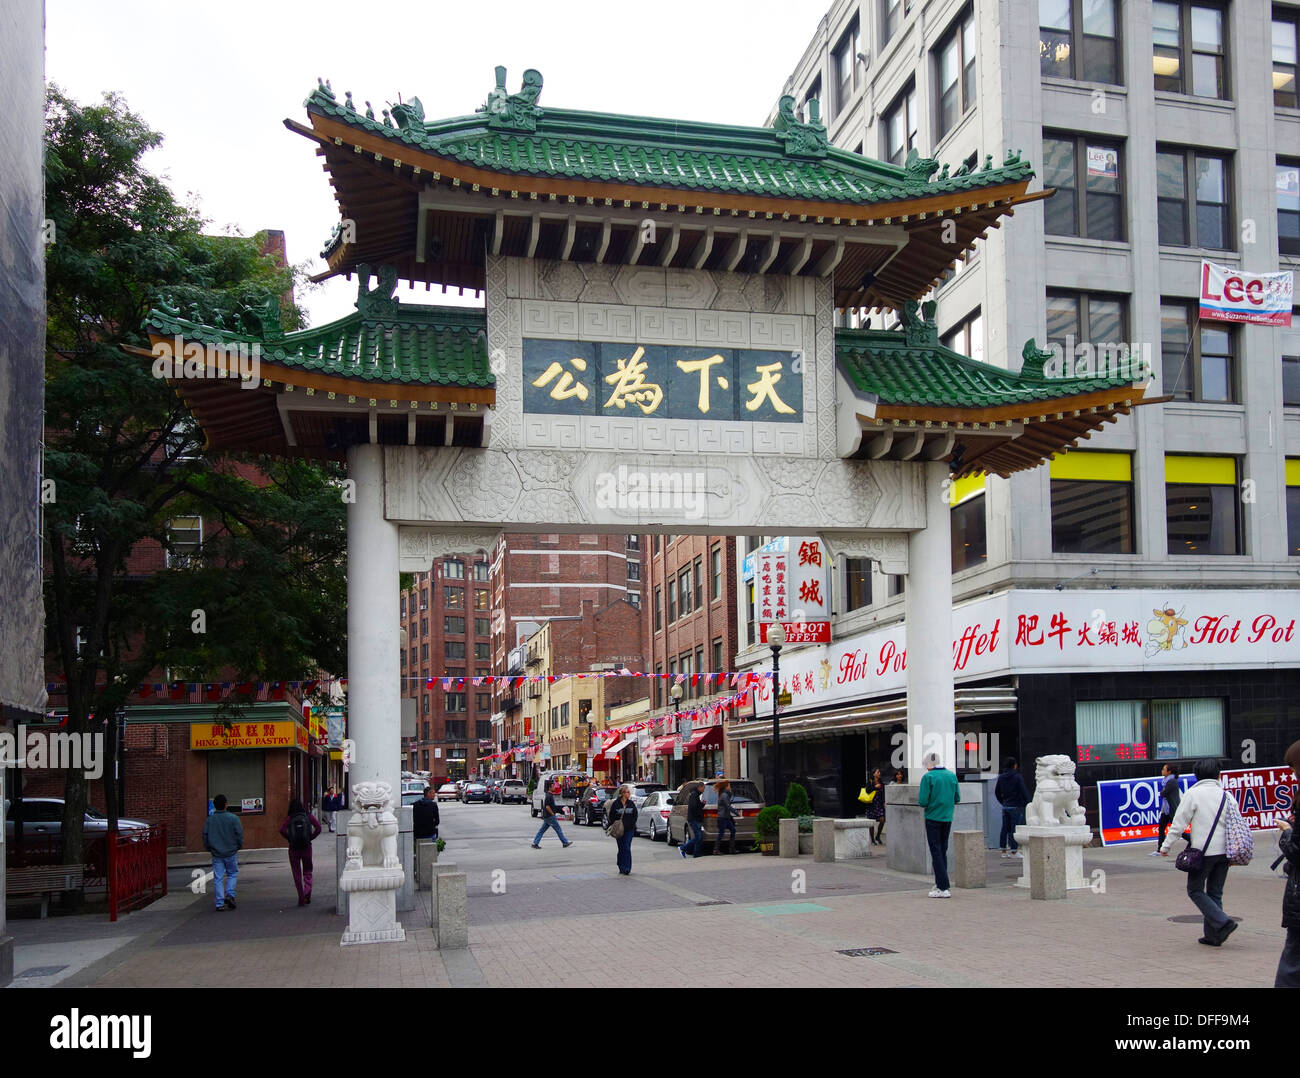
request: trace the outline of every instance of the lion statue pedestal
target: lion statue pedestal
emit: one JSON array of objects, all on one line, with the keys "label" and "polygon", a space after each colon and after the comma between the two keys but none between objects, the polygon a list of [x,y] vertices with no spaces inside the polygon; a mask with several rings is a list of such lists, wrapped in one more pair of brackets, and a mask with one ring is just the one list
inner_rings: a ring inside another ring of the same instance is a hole
[{"label": "lion statue pedestal", "polygon": [[[1026,808],[1026,822],[1015,829],[1015,841],[1025,848],[1031,837],[1060,835],[1064,838],[1066,850],[1066,889],[1083,889],[1091,886],[1083,871],[1083,848],[1092,843],[1092,831],[1086,824],[1085,814],[1078,802],[1080,788],[1075,778],[1075,764],[1067,755],[1048,755],[1036,759],[1034,799]],[[1017,887],[1030,888],[1031,879],[1030,859],[1025,852],[1021,877],[1017,881]]]},{"label": "lion statue pedestal", "polygon": [[381,782],[361,782],[352,787],[353,812],[348,822],[345,866],[338,887],[348,894],[349,925],[341,940],[342,945],[382,942],[400,942],[406,940],[404,929],[396,917],[396,898],[405,878],[397,850],[398,822],[392,810],[392,792],[389,784]]}]

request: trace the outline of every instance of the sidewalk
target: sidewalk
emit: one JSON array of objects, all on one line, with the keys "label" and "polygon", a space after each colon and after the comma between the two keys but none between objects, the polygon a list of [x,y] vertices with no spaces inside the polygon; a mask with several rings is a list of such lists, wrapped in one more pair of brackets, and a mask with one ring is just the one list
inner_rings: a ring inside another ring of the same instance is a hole
[{"label": "sidewalk", "polygon": [[[317,841],[314,902],[299,909],[284,850],[247,851],[241,859],[238,910],[215,915],[212,895],[188,890],[194,856],[173,858],[169,897],[112,925],[101,916],[9,921],[15,940],[15,986],[182,987],[389,986],[393,987],[553,986],[559,961],[567,984],[602,982],[615,970],[634,971],[639,982],[690,985],[876,987],[1006,986],[1271,987],[1284,934],[1279,926],[1282,879],[1268,871],[1271,845],[1261,840],[1254,865],[1230,870],[1225,896],[1228,911],[1242,923],[1222,949],[1197,945],[1201,925],[1172,861],[1147,857],[1150,847],[1085,850],[1085,875],[1101,869],[1097,891],[1072,892],[1065,901],[1038,902],[1013,884],[1021,864],[989,854],[989,887],[929,900],[930,879],[889,871],[882,860],[830,864],[749,856],[645,859],[629,878],[616,876],[605,846],[530,855],[524,867],[507,870],[505,894],[494,893],[491,869],[469,867],[470,949],[439,953],[427,924],[427,893],[421,893],[423,908],[403,916],[407,942],[340,948],[345,921],[334,912],[334,843]],[[891,952],[862,958],[836,952],[871,947]],[[32,969],[64,967],[36,977]]]}]

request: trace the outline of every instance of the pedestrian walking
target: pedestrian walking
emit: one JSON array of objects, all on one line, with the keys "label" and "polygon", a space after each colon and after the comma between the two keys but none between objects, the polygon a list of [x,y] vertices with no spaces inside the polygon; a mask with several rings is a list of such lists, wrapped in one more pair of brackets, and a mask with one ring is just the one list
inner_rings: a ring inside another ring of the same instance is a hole
[{"label": "pedestrian walking", "polygon": [[540,850],[540,842],[547,828],[553,828],[564,848],[571,846],[572,842],[566,840],[559,825],[558,810],[555,798],[555,791],[559,785],[558,779],[547,783],[542,810],[543,822],[530,847]]},{"label": "pedestrian walking", "polygon": [[335,833],[335,812],[341,809],[341,799],[336,794],[336,788],[331,784],[322,799],[322,815],[324,823],[330,833]]},{"label": "pedestrian walking", "polygon": [[631,875],[631,846],[635,833],[638,810],[636,805],[631,799],[631,785],[625,784],[618,788],[616,797],[610,799],[607,815],[607,831],[617,842],[617,867],[621,875]]},{"label": "pedestrian walking", "polygon": [[729,832],[727,853],[735,854],[736,828],[732,806],[733,798],[730,781],[724,778],[715,782],[715,790],[718,800],[718,832],[715,840],[714,853],[720,855],[723,851],[723,831]]},{"label": "pedestrian walking", "polygon": [[[1284,891],[1282,925],[1287,933],[1277,970],[1274,987],[1300,988],[1300,841],[1295,830],[1295,815],[1293,811],[1288,818],[1289,825],[1280,829],[1278,842],[1285,864],[1287,883]],[[1300,778],[1300,741],[1296,741],[1288,749],[1284,758],[1296,776]]]},{"label": "pedestrian walking", "polygon": [[927,840],[935,875],[935,887],[928,893],[931,898],[951,898],[947,866],[947,850],[955,804],[961,801],[956,775],[942,766],[937,753],[926,754],[923,762],[927,770],[918,790],[918,803],[924,810]]},{"label": "pedestrian walking", "polygon": [[440,816],[434,789],[430,786],[425,786],[421,800],[415,802],[412,807],[413,841],[417,843],[422,840],[437,840],[440,823]]},{"label": "pedestrian walking", "polygon": [[1173,841],[1191,827],[1191,838],[1187,853],[1200,853],[1199,864],[1188,870],[1186,889],[1188,897],[1203,915],[1203,935],[1197,942],[1218,948],[1238,926],[1223,912],[1222,897],[1229,868],[1226,844],[1226,813],[1236,809],[1235,798],[1231,798],[1219,783],[1220,767],[1218,759],[1208,758],[1198,762],[1193,770],[1197,781],[1184,795],[1161,847],[1162,855],[1168,857]]},{"label": "pedestrian walking", "polygon": [[1027,786],[1014,757],[1008,755],[1004,762],[1004,768],[995,785],[995,796],[1002,807],[1002,824],[999,843],[1002,858],[1022,858],[1014,833],[1016,828],[1025,822],[1025,809],[1031,800]]},{"label": "pedestrian walking", "polygon": [[1178,766],[1171,764],[1164,764],[1161,771],[1163,782],[1161,790],[1160,811],[1158,823],[1158,837],[1157,846],[1150,856],[1160,856],[1168,827],[1179,807],[1181,800]]},{"label": "pedestrian walking", "polygon": [[701,852],[703,835],[705,784],[698,781],[688,797],[686,825],[692,836],[690,840],[678,847],[682,857],[687,858],[689,848],[692,856],[698,858]]},{"label": "pedestrian walking", "polygon": [[224,794],[217,794],[212,800],[213,812],[205,821],[202,834],[203,847],[211,854],[214,885],[215,910],[236,909],[236,888],[238,869],[237,855],[243,844],[243,825],[236,815],[227,811],[228,800]]},{"label": "pedestrian walking", "polygon": [[294,882],[298,895],[298,906],[310,904],[313,879],[313,864],[312,843],[322,830],[322,825],[312,814],[306,811],[301,800],[294,798],[289,802],[288,813],[280,828],[280,833],[289,843],[289,861]]}]

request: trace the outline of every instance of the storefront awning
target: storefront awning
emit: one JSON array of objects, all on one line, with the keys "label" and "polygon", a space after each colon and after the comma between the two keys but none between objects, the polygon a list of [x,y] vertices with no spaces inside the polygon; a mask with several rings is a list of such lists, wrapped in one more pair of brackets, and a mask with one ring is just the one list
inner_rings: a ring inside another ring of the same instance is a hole
[{"label": "storefront awning", "polygon": [[675,738],[672,734],[655,738],[647,748],[643,754],[645,758],[655,757],[672,753]]},{"label": "storefront awning", "polygon": [[696,730],[692,735],[683,745],[683,754],[704,750],[715,750],[722,749],[724,741],[723,728],[720,724]]},{"label": "storefront awning", "polygon": [[611,746],[605,749],[602,754],[605,758],[610,759],[617,756],[624,749],[635,742],[636,738],[636,734],[631,734],[624,737]]}]

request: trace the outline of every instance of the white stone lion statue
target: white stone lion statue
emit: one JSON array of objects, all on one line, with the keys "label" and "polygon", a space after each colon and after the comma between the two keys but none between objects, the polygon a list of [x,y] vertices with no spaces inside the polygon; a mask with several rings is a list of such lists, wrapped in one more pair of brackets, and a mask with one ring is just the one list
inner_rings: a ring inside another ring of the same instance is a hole
[{"label": "white stone lion statue", "polygon": [[1036,758],[1035,791],[1033,799],[1026,809],[1026,826],[1085,826],[1085,814],[1078,802],[1080,788],[1075,778],[1075,763],[1068,756],[1056,754]]},{"label": "white stone lion statue", "polygon": [[400,867],[397,849],[398,821],[391,809],[392,792],[389,784],[376,781],[358,783],[352,787],[352,802],[354,810],[348,822],[345,870],[380,867],[388,869]]}]

